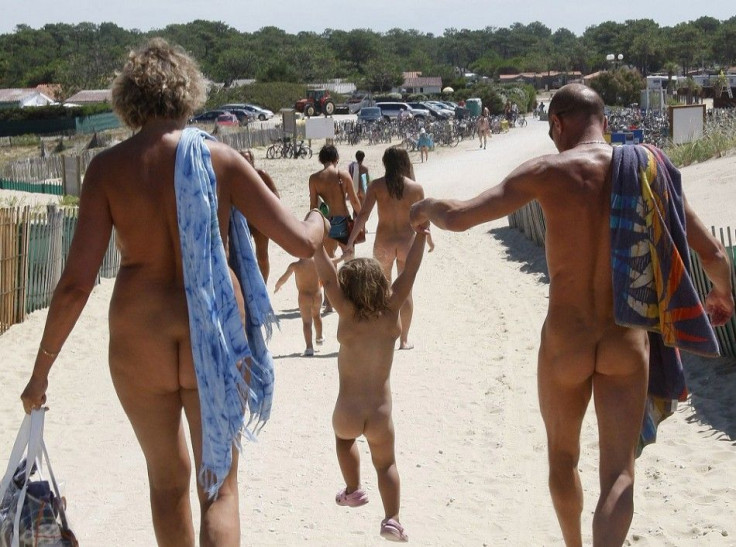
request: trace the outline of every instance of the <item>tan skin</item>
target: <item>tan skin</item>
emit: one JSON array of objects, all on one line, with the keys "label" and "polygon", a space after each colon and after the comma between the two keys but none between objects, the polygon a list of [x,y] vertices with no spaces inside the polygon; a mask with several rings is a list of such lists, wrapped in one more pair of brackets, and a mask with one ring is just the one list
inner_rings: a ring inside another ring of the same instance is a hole
[{"label": "tan skin", "polygon": [[[369,172],[368,168],[364,165],[362,161],[356,161],[359,170],[358,173],[359,177],[359,181],[361,176],[365,174],[368,179]],[[365,199],[365,194],[362,186],[359,182],[356,193],[358,200],[362,206]]]},{"label": "tan skin", "polygon": [[[648,339],[644,330],[616,326],[613,316],[609,226],[612,148],[604,144],[580,144],[589,141],[603,141],[604,117],[560,116],[550,112],[551,135],[560,154],[536,158],[521,165],[496,186],[467,201],[427,199],[416,204],[411,211],[412,225],[419,230],[427,220],[444,229],[460,231],[507,215],[533,199],[540,201],[547,225],[546,250],[550,281],[548,314],[542,329],[538,363],[538,386],[541,411],[548,434],[549,486],[566,545],[581,546],[581,520],[583,494],[577,467],[580,454],[579,442],[582,420],[592,395],[598,420],[600,452],[600,494],[593,521],[593,545],[622,545],[633,517],[634,455],[644,413],[648,378]],[[711,235],[688,205],[685,206],[688,244],[698,253],[713,287],[705,302],[713,325],[722,325],[731,317],[734,307],[728,258],[722,245]],[[585,92],[582,86],[574,91]]]},{"label": "tan skin", "polygon": [[[256,257],[260,271],[266,283],[270,274],[270,264],[268,251],[269,239],[256,227],[250,223],[248,224],[254,244]],[[256,171],[266,185],[276,196],[280,198],[279,192],[272,178],[265,170],[256,168]],[[249,150],[239,152],[254,168],[255,166],[253,153]]]},{"label": "tan skin", "polygon": [[277,293],[290,277],[294,275],[298,293],[298,306],[303,325],[303,334],[307,350],[313,350],[312,335],[312,326],[314,325],[317,345],[323,342],[322,323],[320,312],[322,301],[322,291],[314,260],[310,258],[303,258],[290,264],[285,272],[276,282],[275,289]]},{"label": "tan skin", "polygon": [[[202,439],[199,400],[190,343],[186,298],[184,294],[173,177],[176,149],[185,120],[151,119],[133,137],[98,155],[89,166],[83,183],[78,223],[65,269],[53,295],[40,347],[51,353],[59,352],[77,320],[91,292],[114,226],[122,259],[110,305],[109,320],[110,335],[109,362],[114,388],[135,432],[146,459],[154,528],[158,545],[193,546],[195,541],[189,497],[191,468],[181,416],[184,409],[189,426],[196,469],[200,468]],[[252,168],[237,152],[220,143],[208,141],[217,180],[219,227],[226,243],[231,205],[239,208],[255,226],[290,254],[309,258],[323,240],[322,216],[312,212],[302,223],[287,210]],[[201,514],[200,545],[240,545],[240,532],[237,481],[237,450],[233,448],[233,464],[215,502],[197,485]],[[54,358],[39,350],[31,377],[21,397],[26,412],[45,404],[48,375]]]},{"label": "tan skin", "polygon": [[355,439],[363,434],[367,440],[378,479],[378,485],[386,517],[399,521],[400,497],[400,483],[395,459],[390,378],[395,343],[401,332],[400,310],[410,293],[422,259],[426,236],[426,231],[416,235],[406,259],[405,267],[393,283],[388,308],[377,317],[369,319],[356,319],[354,305],[343,293],[338,282],[336,268],[324,249],[315,253],[315,262],[326,292],[339,316],[337,335],[340,346],[338,355],[339,391],[333,415],[333,428],[335,432],[337,457],[346,485],[346,493],[352,493],[360,487],[360,468],[359,453]]},{"label": "tan skin", "polygon": [[477,130],[480,144],[484,149],[487,144],[487,140],[490,136],[490,116],[488,108],[484,108],[483,111],[482,116],[479,117],[477,123]]},{"label": "tan skin", "polygon": [[[346,195],[356,215],[360,212],[361,206],[352,183],[352,178],[347,170],[338,170],[337,161],[323,164],[323,169],[311,175],[309,179],[310,209],[318,207],[318,196],[328,205],[331,216],[350,216],[346,200]],[[329,256],[333,257],[339,243],[335,239],[327,238],[326,244]]]},{"label": "tan skin", "polygon": [[[395,261],[397,273],[401,274],[405,267],[407,258],[414,236],[414,231],[409,221],[409,212],[412,205],[424,198],[424,190],[420,184],[404,176],[404,191],[401,199],[397,199],[389,194],[384,176],[372,182],[368,189],[362,209],[356,218],[355,223],[346,247],[346,254],[353,252],[355,239],[364,227],[373,209],[377,204],[378,212],[378,222],[374,244],[373,255],[380,264],[388,280],[392,280],[392,271]],[[402,331],[398,349],[409,349],[413,346],[407,340],[413,314],[413,300],[410,292],[401,310]],[[434,248],[434,242],[428,233],[427,240],[430,253]]]}]

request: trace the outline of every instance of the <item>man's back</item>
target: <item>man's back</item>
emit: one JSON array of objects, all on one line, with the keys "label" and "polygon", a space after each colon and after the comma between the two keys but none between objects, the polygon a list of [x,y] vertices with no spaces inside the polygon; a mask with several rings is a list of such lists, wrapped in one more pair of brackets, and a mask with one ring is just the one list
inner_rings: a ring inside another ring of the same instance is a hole
[{"label": "man's back", "polygon": [[582,145],[549,158],[549,176],[546,182],[539,185],[537,198],[544,212],[546,227],[545,245],[550,279],[549,317],[555,319],[549,324],[558,325],[582,324],[590,333],[613,323],[609,222],[611,194],[610,170],[612,154],[610,146],[598,143]]}]

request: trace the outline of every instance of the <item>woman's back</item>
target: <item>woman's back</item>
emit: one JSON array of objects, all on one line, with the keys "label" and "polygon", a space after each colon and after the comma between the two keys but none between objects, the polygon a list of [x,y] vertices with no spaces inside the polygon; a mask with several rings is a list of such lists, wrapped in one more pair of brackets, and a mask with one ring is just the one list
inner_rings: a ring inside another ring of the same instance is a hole
[{"label": "woman's back", "polygon": [[409,212],[412,204],[424,197],[423,189],[419,184],[404,176],[403,191],[400,199],[390,194],[385,177],[383,177],[371,183],[376,186],[376,201],[378,209],[378,216],[377,237],[400,238],[404,239],[413,237],[413,231],[409,222]]}]

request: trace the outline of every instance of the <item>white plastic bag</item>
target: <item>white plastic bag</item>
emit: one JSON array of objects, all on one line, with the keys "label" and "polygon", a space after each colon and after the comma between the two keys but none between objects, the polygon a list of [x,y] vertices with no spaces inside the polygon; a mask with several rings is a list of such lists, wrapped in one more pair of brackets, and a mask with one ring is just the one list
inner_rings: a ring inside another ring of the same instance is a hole
[{"label": "white plastic bag", "polygon": [[[78,542],[69,528],[65,513],[64,503],[54,476],[43,439],[44,418],[46,409],[39,409],[24,417],[10,456],[6,472],[0,483],[0,547],[77,547]],[[45,459],[50,481],[44,480],[41,474],[41,463]]]}]

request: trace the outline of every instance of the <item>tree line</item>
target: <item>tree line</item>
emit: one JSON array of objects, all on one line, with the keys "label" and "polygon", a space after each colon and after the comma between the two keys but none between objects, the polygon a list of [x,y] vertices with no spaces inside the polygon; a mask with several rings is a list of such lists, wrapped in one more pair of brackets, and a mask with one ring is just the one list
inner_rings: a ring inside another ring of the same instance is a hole
[{"label": "tree line", "polygon": [[61,85],[62,99],[81,89],[107,88],[129,51],[153,36],[160,36],[183,47],[198,60],[205,75],[213,81],[228,84],[236,79],[254,78],[260,82],[310,83],[339,78],[352,80],[365,90],[381,91],[401,83],[401,72],[418,70],[427,76],[441,76],[444,85],[462,88],[466,83],[456,67],[490,78],[518,72],[577,71],[586,74],[609,67],[608,54],[623,55],[623,64],[645,76],[651,72],[682,73],[700,68],[715,70],[736,64],[736,16],[723,20],[706,16],[669,27],[661,26],[651,19],[628,20],[622,23],[608,21],[588,27],[580,37],[564,27],[554,31],[540,22],[516,23],[506,28],[487,27],[481,30],[449,28],[440,36],[415,30],[393,29],[383,33],[365,29],[288,33],[271,25],[252,33],[242,32],[224,23],[200,20],[145,32],[124,29],[112,23],[48,24],[38,29],[19,24],[14,32],[0,35],[0,88],[33,87],[44,82]]}]

